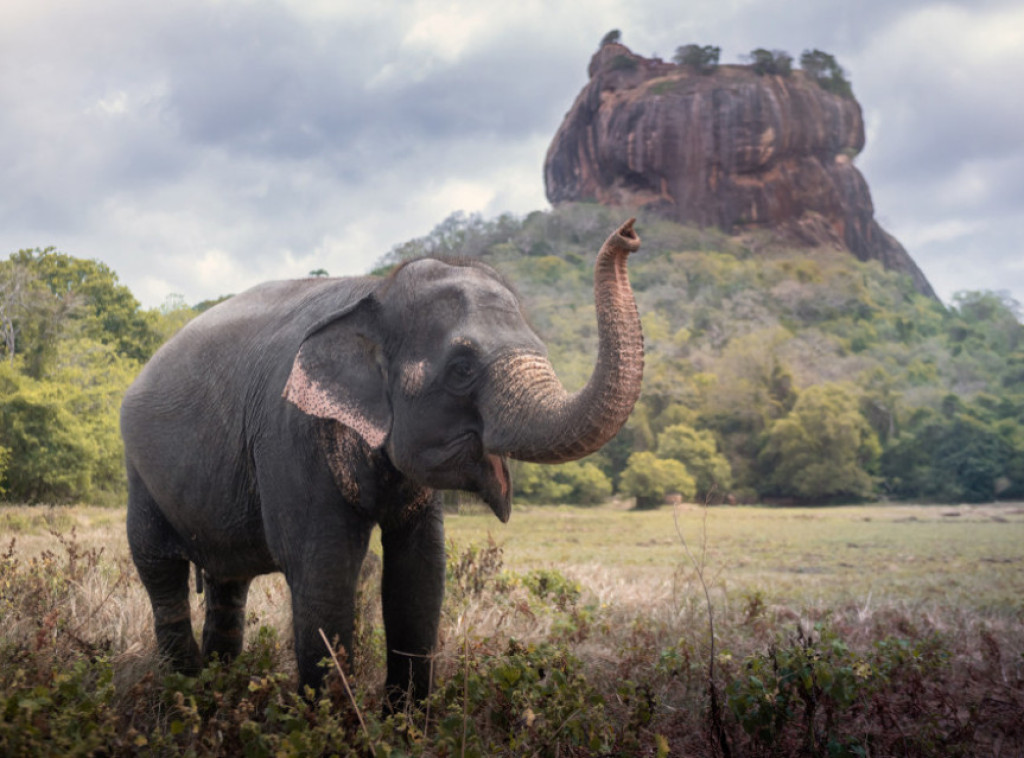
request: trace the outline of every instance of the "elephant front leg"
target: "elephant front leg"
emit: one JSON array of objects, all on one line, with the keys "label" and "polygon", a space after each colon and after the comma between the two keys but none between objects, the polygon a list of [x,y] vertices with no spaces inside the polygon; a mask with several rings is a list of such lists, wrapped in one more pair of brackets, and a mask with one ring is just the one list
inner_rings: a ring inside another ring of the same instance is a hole
[{"label": "elephant front leg", "polygon": [[329,670],[320,663],[331,655],[321,635],[321,630],[333,647],[342,646],[347,657],[346,671],[351,673],[351,664],[354,618],[354,604],[355,588],[354,584],[334,587],[329,597],[304,595],[293,592],[293,621],[296,661],[298,670],[300,692],[305,692],[307,687],[319,691]]},{"label": "elephant front leg", "polygon": [[445,551],[443,521],[440,496],[436,495],[422,512],[402,525],[382,530],[383,564],[382,589],[382,608],[385,625],[387,652],[387,672],[386,685],[389,704],[392,709],[400,710],[408,696],[413,701],[424,699],[429,693],[431,682],[431,658],[436,645],[445,579]]},{"label": "elephant front leg", "polygon": [[370,530],[369,525],[353,525],[346,531],[339,533],[325,529],[316,537],[304,541],[305,551],[301,565],[287,574],[291,591],[296,660],[299,676],[300,692],[309,687],[319,691],[328,670],[319,664],[330,655],[321,635],[321,630],[331,644],[343,645],[351,669],[356,590],[360,569],[368,547]]}]

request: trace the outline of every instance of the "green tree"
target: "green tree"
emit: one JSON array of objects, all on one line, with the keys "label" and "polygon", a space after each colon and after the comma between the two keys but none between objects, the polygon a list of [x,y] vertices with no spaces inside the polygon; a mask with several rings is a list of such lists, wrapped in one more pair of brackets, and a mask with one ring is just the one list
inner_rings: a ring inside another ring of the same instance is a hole
[{"label": "green tree", "polygon": [[678,66],[689,66],[704,74],[709,74],[717,68],[721,50],[719,46],[689,44],[677,47],[673,60]]},{"label": "green tree", "polygon": [[602,39],[599,46],[602,48],[607,45],[620,43],[621,37],[621,32],[617,29],[613,29],[606,33]]},{"label": "green tree", "polygon": [[802,53],[800,61],[802,70],[824,89],[840,96],[849,98],[853,97],[852,88],[843,69],[832,55],[820,50],[806,50]]},{"label": "green tree", "polygon": [[12,260],[0,261],[0,345],[9,363],[13,364],[18,348],[18,338],[23,326],[23,319],[27,311],[34,277],[25,265],[18,265]]},{"label": "green tree", "polygon": [[1006,491],[1012,492],[1021,489],[1021,440],[1017,422],[1013,421],[1001,428],[973,415],[978,409],[947,401],[945,414],[925,408],[917,413],[910,424],[910,431],[901,434],[882,457],[882,471],[888,490],[898,497],[954,502],[987,502]]},{"label": "green tree", "polygon": [[622,476],[619,489],[623,494],[635,496],[637,509],[655,508],[661,504],[669,493],[678,493],[686,500],[693,500],[696,494],[696,482],[683,464],[676,460],[658,458],[653,452],[637,452],[630,456],[627,467]]},{"label": "green tree", "polygon": [[77,493],[75,497],[105,500],[112,499],[119,500],[125,491],[124,455],[119,426],[120,405],[125,392],[138,373],[139,364],[133,360],[117,353],[113,346],[85,338],[64,341],[60,344],[55,369],[48,378],[63,398],[63,407],[73,415],[85,434],[97,446],[97,454],[91,463],[89,490]]},{"label": "green tree", "polygon": [[715,436],[710,430],[698,430],[685,424],[677,424],[667,427],[658,437],[657,454],[660,458],[676,460],[682,463],[695,482],[697,498],[705,500],[715,488],[721,495],[727,493],[732,485],[732,474],[729,462],[719,451]]},{"label": "green tree", "polygon": [[18,251],[10,257],[12,265],[31,271],[33,296],[23,313],[23,339],[28,349],[23,351],[27,357],[26,370],[37,379],[44,374],[55,354],[55,343],[67,332],[113,345],[120,354],[140,362],[147,359],[159,344],[159,337],[152,330],[150,320],[128,288],[120,283],[116,274],[101,262],[78,258],[47,248]]},{"label": "green tree", "polygon": [[46,379],[36,379],[20,371],[22,361],[0,364],[0,447],[5,451],[0,473],[0,490],[5,497],[21,502],[68,502],[88,499],[94,502],[120,500],[124,491],[123,449],[118,426],[119,407],[124,391],[137,373],[137,363],[116,353],[112,346],[82,337],[60,341],[53,364]]},{"label": "green tree", "polygon": [[6,493],[5,481],[6,477],[6,473],[9,463],[11,455],[11,451],[7,447],[0,446],[0,498],[4,497]]},{"label": "green tree", "polygon": [[39,378],[55,352],[56,345],[67,319],[80,306],[80,299],[74,292],[66,291],[56,295],[48,288],[29,258],[24,257],[29,251],[23,251],[0,263],[0,331],[3,337],[3,348],[9,363],[13,365],[19,354],[24,357],[23,367],[30,374]]},{"label": "green tree", "polygon": [[173,293],[166,297],[164,302],[156,309],[148,312],[152,332],[157,338],[158,344],[163,344],[200,313],[200,306],[191,307],[186,304],[182,295]]},{"label": "green tree", "polygon": [[534,503],[553,504],[561,503],[579,505],[589,505],[601,503],[608,499],[612,492],[611,482],[598,466],[588,461],[575,461],[555,466],[525,463],[518,464],[514,473],[513,481],[516,495],[525,501]]},{"label": "green tree", "polygon": [[786,417],[776,420],[768,429],[760,460],[768,473],[768,484],[774,494],[817,500],[872,497],[874,487],[871,473],[881,452],[877,437],[865,418],[859,413],[857,395],[843,384],[827,383],[808,388],[799,397],[791,412]]},{"label": "green tree", "polygon": [[792,69],[792,55],[782,50],[769,50],[762,48],[757,48],[747,56],[754,71],[760,75],[771,75],[790,76]]},{"label": "green tree", "polygon": [[947,332],[954,345],[954,354],[966,351],[979,357],[986,351],[993,352],[1006,356],[1024,348],[1024,326],[1021,322],[1021,307],[1018,302],[1004,293],[967,291],[956,293],[953,298],[954,306],[948,320]]},{"label": "green tree", "polygon": [[15,372],[8,364],[0,364],[0,445],[8,449],[8,463],[2,484],[7,497],[20,502],[69,502],[91,491],[93,469],[100,455],[98,444],[90,435],[87,429],[67,406],[66,388],[50,382],[36,380]]}]

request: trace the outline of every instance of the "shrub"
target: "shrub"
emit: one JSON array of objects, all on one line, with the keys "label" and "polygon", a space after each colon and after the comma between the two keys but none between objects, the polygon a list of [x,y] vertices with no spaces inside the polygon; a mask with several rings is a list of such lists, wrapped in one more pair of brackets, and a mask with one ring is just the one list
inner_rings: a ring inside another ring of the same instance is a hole
[{"label": "shrub", "polygon": [[816,49],[802,52],[800,61],[802,70],[824,89],[835,94],[848,98],[853,98],[852,88],[842,68],[831,54]]},{"label": "shrub", "polygon": [[790,76],[792,69],[792,56],[787,52],[780,50],[769,50],[762,48],[756,48],[747,57],[755,73],[762,75],[771,75]]},{"label": "shrub", "polygon": [[612,490],[611,482],[598,466],[591,462],[576,461],[556,466],[524,463],[517,466],[513,480],[516,495],[527,502],[545,504],[594,505],[605,501],[611,496]]},{"label": "shrub", "polygon": [[639,66],[635,58],[629,55],[621,54],[614,57],[610,64],[610,69],[613,71],[618,71],[631,72],[636,70]]},{"label": "shrub", "polygon": [[663,503],[666,495],[673,492],[678,493],[686,500],[692,500],[696,494],[696,483],[684,465],[678,461],[669,459],[661,459],[649,452],[639,452],[631,455],[621,481],[619,489],[624,494],[636,496],[638,509],[653,508]]},{"label": "shrub", "polygon": [[[1020,479],[1024,474],[1018,469],[1022,451],[1012,446],[1013,437],[1004,437],[995,426],[989,424],[966,411],[950,406],[946,414],[926,411],[918,413],[909,430],[901,434],[882,456],[882,472],[890,492],[898,497],[921,497],[942,502],[990,502],[1002,491],[1010,491],[1021,486]],[[1001,479],[1006,483],[1000,488]]]},{"label": "shrub", "polygon": [[836,498],[864,498],[872,496],[875,484],[870,474],[882,452],[876,434],[859,410],[857,399],[852,391],[842,384],[828,383],[810,387],[801,394],[788,415],[773,422],[768,429],[760,458],[768,473],[768,479],[775,494],[818,500]]},{"label": "shrub", "polygon": [[719,451],[717,442],[713,433],[708,430],[697,430],[685,424],[678,424],[667,427],[658,437],[657,452],[660,457],[679,461],[684,464],[687,470],[695,479],[696,495],[703,500],[715,489],[722,493],[728,492],[732,485],[732,474],[729,462]]},{"label": "shrub", "polygon": [[689,66],[704,74],[710,73],[717,68],[721,49],[717,46],[708,45],[702,46],[694,44],[687,44],[677,48],[672,60],[679,66]]}]

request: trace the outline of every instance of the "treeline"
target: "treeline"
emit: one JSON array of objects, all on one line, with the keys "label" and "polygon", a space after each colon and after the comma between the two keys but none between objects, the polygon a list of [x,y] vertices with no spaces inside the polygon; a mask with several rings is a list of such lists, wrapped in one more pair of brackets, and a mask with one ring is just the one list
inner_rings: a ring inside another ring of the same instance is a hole
[{"label": "treeline", "polygon": [[[629,262],[645,331],[646,365],[642,398],[623,431],[596,456],[561,466],[516,465],[514,475],[517,499],[536,502],[597,503],[615,494],[637,498],[638,505],[658,505],[670,492],[700,502],[841,502],[883,497],[935,501],[983,501],[1024,497],[1024,331],[1017,302],[993,292],[961,292],[950,309],[917,293],[909,279],[836,251],[786,249],[767,235],[738,239],[641,215],[642,251]],[[211,302],[190,307],[174,296],[161,308],[145,310],[105,264],[49,250],[23,250],[0,262],[0,497],[17,502],[122,502],[125,485],[117,414],[124,390],[155,348]],[[598,347],[592,293],[592,265],[604,237],[623,220],[624,212],[581,203],[517,218],[507,214],[491,221],[454,214],[426,236],[398,246],[382,260],[379,271],[418,255],[473,256],[499,268],[518,287],[532,322],[547,343],[554,364],[570,390],[585,384]]]},{"label": "treeline", "polygon": [[176,303],[161,309],[144,310],[128,288],[119,283],[117,275],[101,262],[80,259],[51,249],[21,250],[0,263],[0,497],[17,502],[122,502],[125,488],[122,445],[117,424],[122,394],[150,355],[196,311]]},{"label": "treeline", "polygon": [[[518,465],[516,487],[520,498],[540,502],[597,502],[616,492],[655,505],[671,492],[700,501],[840,503],[881,497],[936,501],[986,501],[1024,497],[1024,331],[1017,302],[992,292],[959,292],[951,308],[917,293],[909,279],[839,251],[787,249],[768,234],[738,239],[641,215],[642,250],[629,264],[643,322],[647,352],[643,395],[626,428],[601,452],[581,462],[557,467]],[[517,286],[567,385],[583,386],[597,351],[591,269],[602,240],[625,213],[594,205],[573,205],[519,219],[507,215],[491,221],[454,214],[427,236],[393,249],[383,266],[422,254],[477,256],[504,271]]]},{"label": "treeline", "polygon": [[[800,67],[805,75],[825,90],[847,98],[853,98],[852,88],[845,71],[832,54],[818,49],[803,50],[800,59]],[[711,74],[718,68],[721,51],[720,46],[689,43],[678,47],[671,59],[677,66],[689,68],[701,74]],[[785,50],[756,48],[740,58],[759,75],[771,75],[789,77],[792,73],[793,57]],[[616,28],[605,34],[599,46],[621,43],[621,32]],[[624,57],[622,65],[630,65]]]}]

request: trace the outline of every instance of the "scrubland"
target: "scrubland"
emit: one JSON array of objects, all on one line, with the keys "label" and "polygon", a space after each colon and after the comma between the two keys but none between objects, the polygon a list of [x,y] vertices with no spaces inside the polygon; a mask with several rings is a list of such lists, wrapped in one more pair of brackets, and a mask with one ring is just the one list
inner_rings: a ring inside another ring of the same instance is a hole
[{"label": "scrubland", "polygon": [[[303,697],[295,690],[288,589],[279,575],[258,578],[250,593],[245,654],[231,665],[212,664],[195,680],[171,673],[157,660],[148,601],[129,559],[122,511],[88,507],[7,507],[0,514],[0,755],[532,755],[927,756],[1024,755],[1024,508],[1021,504],[938,506],[880,505],[825,508],[677,507],[635,513],[615,504],[594,508],[520,507],[506,526],[473,507],[448,516],[448,586],[432,696],[419,709],[384,717],[384,642],[378,607],[379,559],[366,563],[352,671],[344,683],[336,672],[323,695]],[[194,620],[201,623],[203,596],[195,595]]]}]

